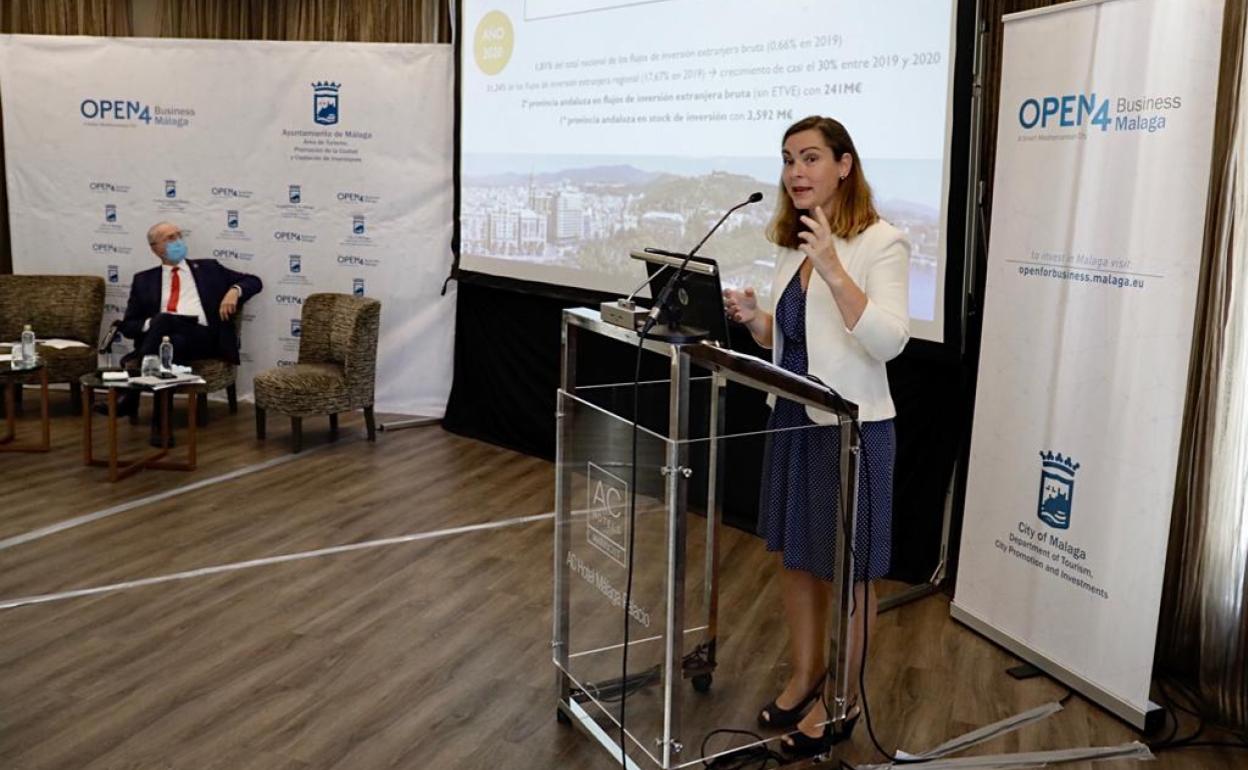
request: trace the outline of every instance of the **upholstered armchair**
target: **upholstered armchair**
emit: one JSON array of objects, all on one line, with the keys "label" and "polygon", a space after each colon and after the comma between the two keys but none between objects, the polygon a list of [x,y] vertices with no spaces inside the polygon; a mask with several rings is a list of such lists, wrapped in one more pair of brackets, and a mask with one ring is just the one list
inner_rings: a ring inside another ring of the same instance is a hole
[{"label": "upholstered armchair", "polygon": [[337,414],[363,408],[369,442],[376,439],[373,407],[376,361],[381,306],[379,301],[345,294],[317,293],[306,297],[302,307],[298,363],[292,366],[273,368],[257,374],[254,381],[257,438],[263,440],[266,435],[266,412],[272,410],[290,417],[294,453],[302,450],[302,418],[328,414],[331,440],[336,440],[338,432]]},{"label": "upholstered armchair", "polygon": [[76,347],[58,350],[39,344],[37,354],[45,364],[49,383],[68,382],[75,411],[81,411],[80,391],[77,385],[80,376],[96,371],[98,362],[97,347],[103,314],[105,283],[101,276],[43,275],[0,275],[0,341],[18,340],[25,324],[30,324],[39,339],[55,338],[70,339],[84,343],[87,347]]}]

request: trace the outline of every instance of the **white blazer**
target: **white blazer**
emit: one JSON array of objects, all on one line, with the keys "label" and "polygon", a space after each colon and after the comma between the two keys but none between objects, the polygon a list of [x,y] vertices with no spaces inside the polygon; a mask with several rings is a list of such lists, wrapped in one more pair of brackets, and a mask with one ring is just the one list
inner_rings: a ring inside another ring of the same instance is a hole
[{"label": "white blazer", "polygon": [[[869,298],[865,309],[852,331],[847,329],[829,285],[815,271],[807,289],[805,320],[808,372],[859,407],[859,419],[864,422],[887,420],[896,415],[888,384],[885,363],[900,354],[909,339],[908,288],[910,245],[900,231],[881,219],[860,234],[847,240],[834,236],[835,249],[848,274]],[[767,310],[774,315],[776,305],[806,256],[801,251],[781,248]],[[783,358],[783,336],[778,322],[773,322],[772,346],[777,365]],[[817,425],[834,422],[830,414],[807,406],[807,414]]]}]

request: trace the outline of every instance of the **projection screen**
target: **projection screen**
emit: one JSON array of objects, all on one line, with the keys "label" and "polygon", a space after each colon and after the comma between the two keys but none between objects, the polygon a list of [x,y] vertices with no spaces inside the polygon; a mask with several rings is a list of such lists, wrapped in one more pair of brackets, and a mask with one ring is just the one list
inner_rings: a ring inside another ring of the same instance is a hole
[{"label": "projection screen", "polygon": [[947,0],[654,0],[649,2],[597,0],[464,0],[460,52],[460,115],[459,252],[461,270],[593,290],[627,294],[644,278],[644,270],[628,253],[648,245],[681,252],[692,247],[727,208],[759,189],[765,201],[737,212],[701,250],[721,262],[725,285],[768,288],[777,250],[763,236],[779,192],[781,136],[788,124],[813,113],[839,119],[852,134],[882,217],[906,232],[911,242],[910,310],[913,337],[942,342],[955,1]]}]

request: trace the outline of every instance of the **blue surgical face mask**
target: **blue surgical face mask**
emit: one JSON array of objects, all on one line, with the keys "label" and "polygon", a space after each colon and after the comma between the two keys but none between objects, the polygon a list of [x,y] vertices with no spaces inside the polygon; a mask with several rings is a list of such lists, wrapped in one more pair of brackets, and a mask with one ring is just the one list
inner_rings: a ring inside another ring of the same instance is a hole
[{"label": "blue surgical face mask", "polygon": [[165,258],[169,261],[176,263],[180,262],[186,258],[187,254],[187,247],[185,241],[180,239],[166,243]]}]

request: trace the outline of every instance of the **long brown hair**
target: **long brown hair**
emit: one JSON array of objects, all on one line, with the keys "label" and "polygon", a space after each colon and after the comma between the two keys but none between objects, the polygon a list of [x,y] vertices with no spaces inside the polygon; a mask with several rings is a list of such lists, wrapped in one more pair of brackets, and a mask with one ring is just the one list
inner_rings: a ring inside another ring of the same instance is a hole
[{"label": "long brown hair", "polygon": [[[872,192],[863,172],[861,159],[848,132],[840,122],[832,118],[815,115],[807,117],[791,125],[784,134],[781,144],[794,134],[811,129],[817,129],[838,162],[847,152],[853,157],[850,172],[837,188],[829,220],[833,233],[842,238],[849,238],[859,234],[880,219],[874,205]],[[806,228],[800,223],[801,210],[795,208],[781,178],[775,212],[766,232],[767,239],[777,245],[788,248],[797,248],[802,242],[797,235]]]}]

